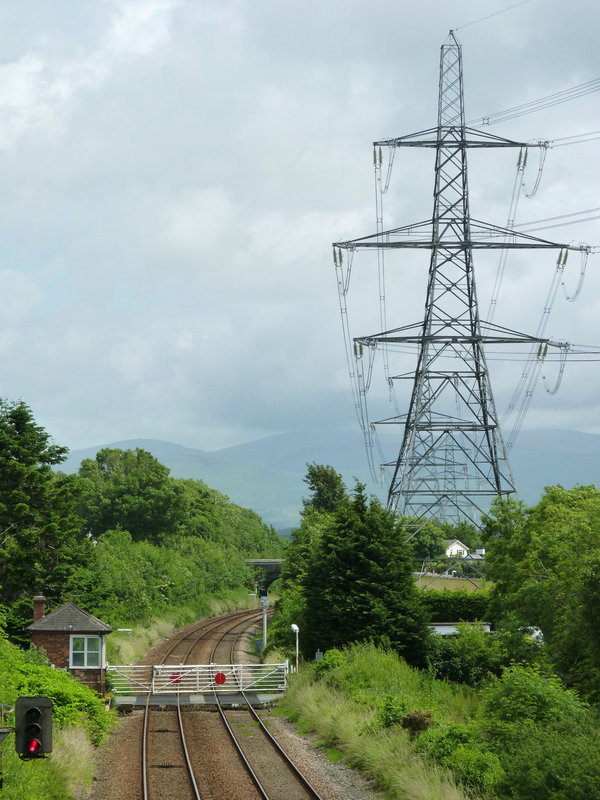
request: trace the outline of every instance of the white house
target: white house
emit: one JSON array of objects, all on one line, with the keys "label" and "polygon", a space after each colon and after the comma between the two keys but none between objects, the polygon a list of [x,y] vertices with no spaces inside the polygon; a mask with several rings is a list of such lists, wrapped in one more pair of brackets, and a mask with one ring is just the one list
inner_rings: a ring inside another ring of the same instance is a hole
[{"label": "white house", "polygon": [[446,547],[445,553],[447,557],[457,557],[464,558],[468,556],[469,552],[469,548],[463,543],[457,539],[445,539]]}]

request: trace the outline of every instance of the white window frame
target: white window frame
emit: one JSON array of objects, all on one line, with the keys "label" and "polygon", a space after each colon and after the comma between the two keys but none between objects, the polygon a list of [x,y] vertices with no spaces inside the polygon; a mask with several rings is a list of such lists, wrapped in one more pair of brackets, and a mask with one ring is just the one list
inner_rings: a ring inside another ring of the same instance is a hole
[{"label": "white window frame", "polygon": [[[97,634],[85,634],[70,634],[69,649],[69,669],[100,669],[104,667],[104,637]],[[99,641],[99,651],[93,650],[94,653],[98,652],[99,656],[99,664],[90,665],[87,663],[88,659],[88,640],[94,639]],[[78,650],[77,653],[84,653],[84,665],[77,665],[73,663],[73,647],[74,639],[84,639],[84,651]]]}]

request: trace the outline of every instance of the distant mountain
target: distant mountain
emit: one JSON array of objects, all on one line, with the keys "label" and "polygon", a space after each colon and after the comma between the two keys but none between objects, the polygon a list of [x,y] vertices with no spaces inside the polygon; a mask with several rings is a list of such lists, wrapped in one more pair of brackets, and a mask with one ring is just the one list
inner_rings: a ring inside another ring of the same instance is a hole
[{"label": "distant mountain", "polygon": [[[303,498],[309,492],[303,481],[307,463],[329,464],[343,475],[349,487],[353,486],[355,477],[366,484],[368,491],[384,498],[385,491],[371,481],[364,452],[360,431],[329,430],[285,433],[217,451],[205,451],[159,440],[147,439],[128,440],[72,451],[61,468],[68,472],[77,472],[82,459],[95,457],[96,452],[104,447],[127,449],[143,448],[169,468],[173,477],[198,479],[229,496],[233,502],[256,511],[265,521],[280,530],[297,526]],[[600,483],[600,435],[563,430],[523,431],[511,455],[511,464],[521,499],[530,504],[537,502],[545,486],[559,483],[569,488],[577,484]]]}]

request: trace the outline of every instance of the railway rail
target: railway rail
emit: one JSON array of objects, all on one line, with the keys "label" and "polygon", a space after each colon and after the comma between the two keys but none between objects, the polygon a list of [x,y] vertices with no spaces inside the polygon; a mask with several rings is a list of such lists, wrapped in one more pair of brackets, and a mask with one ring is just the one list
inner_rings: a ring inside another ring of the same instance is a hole
[{"label": "railway rail", "polygon": [[[143,720],[141,758],[142,800],[159,800],[176,796],[178,800],[205,800],[200,791],[190,756],[185,734],[182,709],[179,694],[176,698],[176,711],[155,710],[150,707],[151,694],[148,694]],[[256,624],[261,619],[261,613],[254,610],[233,613],[225,618],[214,618],[201,621],[174,638],[171,645],[163,653],[159,663],[167,666],[171,664],[184,664],[199,646],[205,647],[211,636],[216,636],[217,644],[232,628],[232,619],[236,620],[235,628],[241,628],[240,634]],[[212,652],[217,645],[212,645]]]},{"label": "railway rail", "polygon": [[[242,689],[239,694],[245,707],[234,710],[225,710],[216,692],[214,696],[221,728],[216,727],[216,714],[185,708],[178,694],[169,710],[151,708],[149,695],[144,709],[141,754],[142,800],[218,800],[226,798],[230,800],[323,800],[289,758],[268,730]],[[160,663],[166,666],[197,662],[197,654],[204,654],[204,659],[213,664],[218,659],[234,665],[241,640],[261,619],[261,611],[243,612],[203,621],[182,633],[163,653]],[[236,747],[237,757],[227,756],[231,768],[231,762],[237,762],[237,768],[228,777],[232,784],[227,787],[215,781],[211,773],[216,755],[223,759],[227,747]]]},{"label": "railway rail", "polygon": [[[265,800],[274,800],[280,798],[287,800],[323,800],[318,793],[292,761],[269,731],[247,697],[243,687],[239,685],[238,689],[246,707],[241,711],[225,712],[218,694],[214,693],[218,712],[239,755],[261,796]],[[265,742],[281,768],[274,770],[261,768],[265,760]],[[235,658],[235,651],[241,631],[231,643],[229,655],[232,664]],[[211,654],[211,661],[215,660],[220,644],[225,642],[226,635],[215,646]],[[258,736],[248,736],[248,720],[250,720],[250,731],[259,731]],[[242,735],[236,734],[237,729]]]}]

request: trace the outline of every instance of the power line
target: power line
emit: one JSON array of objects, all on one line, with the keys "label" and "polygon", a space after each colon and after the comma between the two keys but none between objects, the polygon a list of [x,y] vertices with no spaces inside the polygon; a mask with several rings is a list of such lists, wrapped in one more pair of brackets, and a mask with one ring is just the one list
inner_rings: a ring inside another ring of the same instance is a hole
[{"label": "power line", "polygon": [[[600,207],[596,207],[589,209],[565,214],[527,222],[517,223],[512,227],[523,228],[529,228],[533,230],[542,230],[548,228],[556,227],[590,221],[596,219],[600,216]],[[555,225],[549,225],[544,228],[538,228],[537,226],[542,225],[546,223],[560,221],[570,219],[570,222],[559,222]],[[579,219],[572,219],[575,217],[582,217],[589,214],[595,215]]]},{"label": "power line", "polygon": [[583,143],[596,140],[600,137],[600,131],[593,131],[591,132],[583,133],[561,138],[550,140],[549,145],[553,148]]},{"label": "power line", "polygon": [[600,90],[600,77],[535,100],[531,101],[491,114],[469,121],[467,125],[479,123],[486,126],[499,123],[570,101]]},{"label": "power line", "polygon": [[526,4],[532,0],[520,0],[522,1],[506,8],[493,13],[483,17],[479,18],[454,29],[456,31],[461,30],[465,28],[475,24],[486,20],[509,11],[517,7]]}]

